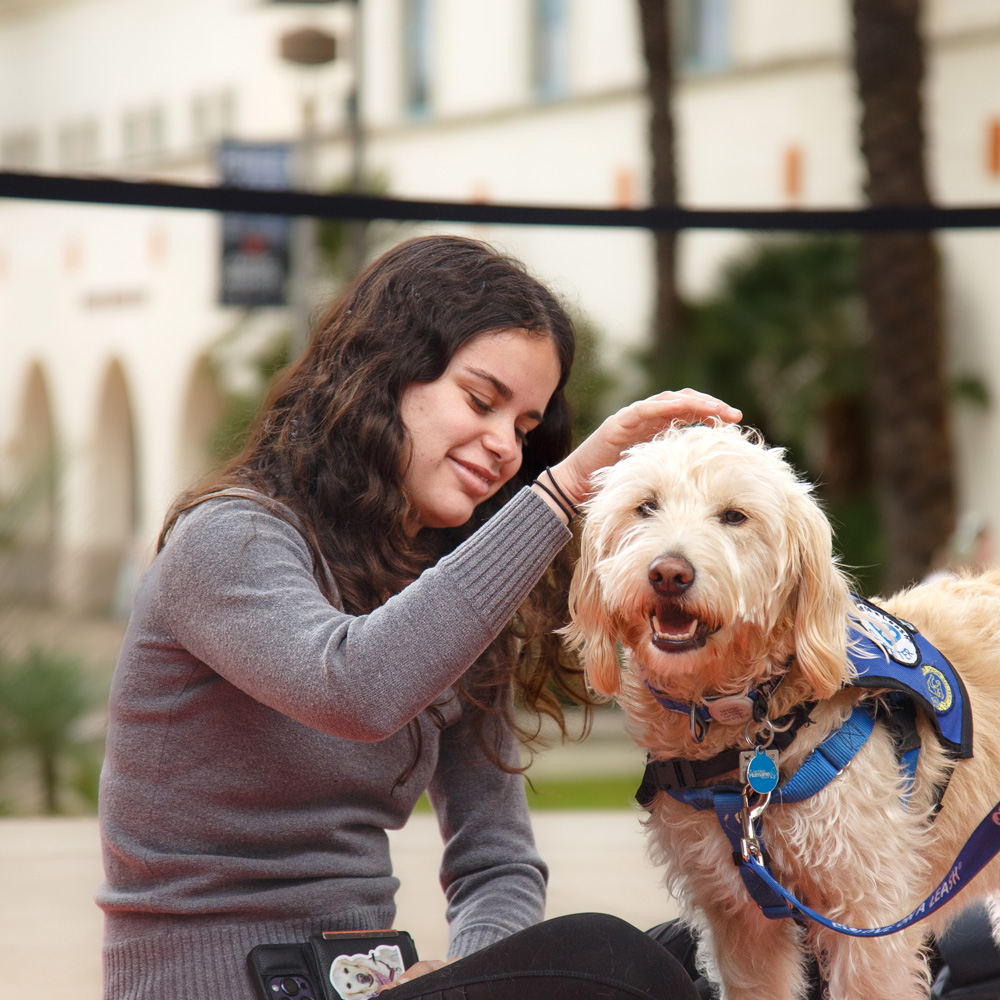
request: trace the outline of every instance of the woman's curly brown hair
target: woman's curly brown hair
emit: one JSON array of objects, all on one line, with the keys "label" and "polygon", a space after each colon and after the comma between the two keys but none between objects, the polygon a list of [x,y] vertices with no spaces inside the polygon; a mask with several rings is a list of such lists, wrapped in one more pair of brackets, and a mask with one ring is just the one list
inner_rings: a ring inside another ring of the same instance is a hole
[{"label": "woman's curly brown hair", "polygon": [[[278,502],[271,509],[282,517],[281,505],[295,513],[310,545],[316,577],[331,603],[336,598],[323,573],[324,562],[330,566],[346,612],[368,613],[415,579],[422,570],[462,542],[543,469],[565,457],[571,446],[570,414],[564,391],[574,356],[575,338],[571,321],[557,299],[517,261],[476,240],[440,235],[414,238],[395,246],[369,265],[321,321],[303,358],[280,374],[258,416],[246,447],[219,472],[179,498],[168,514],[160,540],[161,548],[178,516],[220,490],[248,488]],[[399,411],[404,389],[413,382],[431,382],[442,376],[456,351],[477,333],[520,329],[552,338],[562,373],[540,424],[526,437],[520,471],[498,494],[481,504],[470,521],[458,529],[424,529],[412,538],[405,529],[410,509],[402,484],[410,443]],[[483,725],[488,716],[499,716],[530,743],[540,726],[517,727],[507,693],[513,683],[518,702],[536,716],[550,715],[566,733],[561,704],[567,700],[588,703],[578,667],[553,630],[565,623],[567,590],[573,562],[572,546],[558,556],[509,624],[456,687],[459,697],[479,715],[480,740],[488,757],[502,767],[495,744],[503,727]],[[416,756],[419,752],[419,726],[411,725]]]}]

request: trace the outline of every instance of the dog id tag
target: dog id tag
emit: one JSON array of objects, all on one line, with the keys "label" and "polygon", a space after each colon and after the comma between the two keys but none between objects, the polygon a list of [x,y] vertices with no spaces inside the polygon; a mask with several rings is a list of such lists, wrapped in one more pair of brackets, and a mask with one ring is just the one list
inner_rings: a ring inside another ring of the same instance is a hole
[{"label": "dog id tag", "polygon": [[778,762],[779,754],[778,750],[766,750],[762,747],[757,747],[755,751],[745,751],[740,753],[740,768],[741,780],[748,784],[758,794],[765,795],[773,791],[777,786],[779,779]]},{"label": "dog id tag", "polygon": [[705,704],[710,715],[715,721],[725,724],[740,724],[749,722],[753,716],[753,702],[746,693],[741,694],[724,696],[705,700]]}]

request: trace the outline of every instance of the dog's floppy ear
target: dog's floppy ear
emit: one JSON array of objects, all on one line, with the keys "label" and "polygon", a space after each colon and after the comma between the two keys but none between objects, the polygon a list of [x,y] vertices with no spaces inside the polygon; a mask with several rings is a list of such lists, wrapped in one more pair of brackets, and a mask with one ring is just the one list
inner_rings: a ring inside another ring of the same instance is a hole
[{"label": "dog's floppy ear", "polygon": [[620,690],[620,667],[617,649],[617,636],[605,612],[600,582],[596,571],[594,546],[585,525],[581,542],[581,554],[570,585],[569,598],[570,624],[560,631],[567,636],[572,647],[583,650],[585,672],[588,683],[599,694],[611,696]]},{"label": "dog's floppy ear", "polygon": [[832,548],[832,534],[828,520],[811,495],[804,491],[796,496],[791,521],[792,543],[797,549],[800,567],[794,617],[796,659],[800,669],[820,699],[830,697],[847,682],[850,676],[846,649],[847,615],[850,604],[850,593],[846,578],[837,565]]}]

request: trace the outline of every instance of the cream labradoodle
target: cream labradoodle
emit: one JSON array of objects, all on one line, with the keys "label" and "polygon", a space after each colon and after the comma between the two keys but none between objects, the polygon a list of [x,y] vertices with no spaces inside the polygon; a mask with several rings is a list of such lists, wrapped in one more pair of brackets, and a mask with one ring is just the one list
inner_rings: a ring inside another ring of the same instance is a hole
[{"label": "cream labradoodle", "polygon": [[[588,680],[595,690],[621,701],[634,739],[656,760],[707,761],[782,728],[795,735],[778,760],[783,784],[863,699],[885,701],[880,691],[851,686],[856,674],[848,657],[848,625],[865,619],[833,554],[830,526],[807,485],[796,476],[780,451],[737,427],[696,426],[669,430],[602,473],[599,489],[587,506],[581,557],[571,590],[569,637],[584,650]],[[1000,573],[917,586],[876,604],[913,626],[948,659],[964,682],[974,713],[973,756],[949,755],[923,711],[916,720],[922,746],[911,793],[897,753],[898,733],[878,714],[872,735],[844,770],[817,793],[795,804],[771,802],[758,824],[775,877],[806,905],[839,922],[859,927],[885,926],[907,915],[944,879],[965,839],[1000,799]],[[921,947],[927,932],[939,932],[973,897],[1000,891],[1000,865],[994,860],[955,900],[908,930],[880,938],[850,938],[813,923],[766,919],[750,899],[714,811],[700,811],[660,790],[652,801],[647,826],[654,860],[666,867],[665,883],[702,939],[700,953],[708,977],[721,984],[723,1000],[791,1000],[803,994],[806,952],[817,955],[833,1000],[923,1000],[930,981]],[[748,692],[767,692],[766,719],[750,715]],[[701,782],[739,784],[734,771]]]}]

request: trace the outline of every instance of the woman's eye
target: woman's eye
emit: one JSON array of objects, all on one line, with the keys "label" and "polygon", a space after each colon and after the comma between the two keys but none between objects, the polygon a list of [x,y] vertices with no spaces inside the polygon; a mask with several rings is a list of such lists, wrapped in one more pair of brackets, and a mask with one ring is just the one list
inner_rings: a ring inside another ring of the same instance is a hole
[{"label": "woman's eye", "polygon": [[490,403],[471,393],[469,397],[471,403],[475,409],[482,413],[487,413],[492,412],[492,407]]},{"label": "woman's eye", "polygon": [[722,512],[720,519],[724,524],[733,525],[744,523],[748,517],[741,511],[734,509],[729,509]]},{"label": "woman's eye", "polygon": [[656,498],[648,498],[636,507],[636,513],[643,518],[651,517],[659,508]]}]

